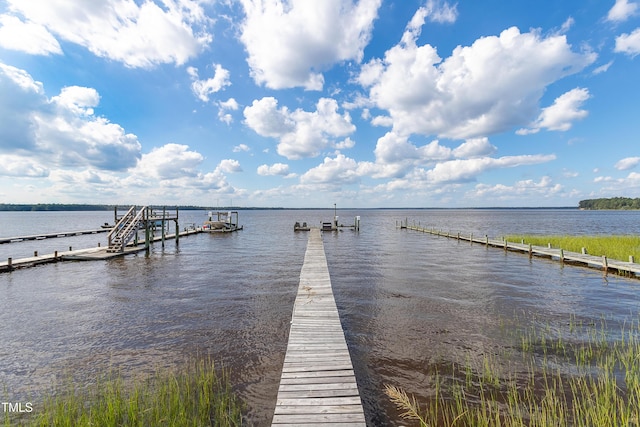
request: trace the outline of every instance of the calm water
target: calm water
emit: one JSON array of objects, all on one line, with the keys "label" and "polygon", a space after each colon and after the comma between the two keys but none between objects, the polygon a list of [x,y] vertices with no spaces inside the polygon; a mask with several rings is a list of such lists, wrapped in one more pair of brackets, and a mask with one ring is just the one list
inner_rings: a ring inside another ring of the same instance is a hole
[{"label": "calm water", "polygon": [[[288,328],[308,235],[291,231],[296,220],[316,224],[333,216],[333,210],[319,211],[240,211],[240,221],[246,229],[227,235],[198,235],[182,238],[178,247],[171,240],[163,248],[156,242],[148,256],[143,253],[109,261],[57,263],[0,275],[0,386],[9,401],[36,399],[42,392],[71,378],[81,387],[111,368],[133,375],[152,373],[159,367],[179,366],[187,358],[209,355],[230,370],[235,389],[248,404],[247,423],[260,426],[270,424],[287,342]],[[640,281],[609,275],[591,269],[567,266],[518,254],[394,228],[397,221],[406,219],[445,230],[493,236],[509,233],[640,234],[640,212],[597,212],[570,210],[339,210],[340,223],[351,224],[355,215],[361,215],[361,232],[348,230],[323,235],[334,291],[370,425],[406,425],[381,391],[386,383],[400,386],[420,398],[428,397],[429,369],[441,363],[480,357],[504,345],[504,325],[515,319],[519,322],[547,322],[562,328],[572,316],[590,322],[606,317],[609,326],[637,317],[640,307]],[[91,229],[112,220],[111,212],[0,213],[0,236],[26,235],[41,232]],[[41,253],[106,244],[106,233],[97,235],[0,245],[0,258],[30,256],[35,249]],[[181,225],[206,219],[203,211],[182,211]]]}]

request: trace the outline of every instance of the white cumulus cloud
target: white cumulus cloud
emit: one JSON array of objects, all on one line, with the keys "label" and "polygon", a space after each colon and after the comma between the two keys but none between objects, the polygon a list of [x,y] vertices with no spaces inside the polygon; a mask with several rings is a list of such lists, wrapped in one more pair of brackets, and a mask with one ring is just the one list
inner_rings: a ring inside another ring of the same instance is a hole
[{"label": "white cumulus cloud", "polygon": [[358,165],[355,160],[339,153],[335,158],[325,157],[323,163],[309,170],[301,176],[300,181],[304,184],[329,184],[333,185],[352,184],[360,180],[360,176],[358,170]]},{"label": "white cumulus cloud", "polygon": [[496,152],[497,148],[489,142],[487,136],[482,138],[475,138],[469,139],[453,150],[452,153],[456,158],[472,158],[488,156]]},{"label": "white cumulus cloud", "polygon": [[449,58],[442,60],[434,47],[428,44],[417,46],[418,25],[414,23],[409,25],[400,43],[388,50],[383,59],[375,58],[363,66],[357,81],[369,90],[369,98],[377,107],[388,111],[393,121],[393,131],[402,134],[416,133],[458,139],[488,136],[528,122],[537,114],[539,101],[548,85],[568,75],[580,71],[596,59],[596,55],[590,52],[580,53],[573,52],[564,35],[552,35],[544,38],[536,31],[522,33],[515,27],[505,30],[498,36],[481,37],[470,46],[457,46]]},{"label": "white cumulus cloud", "polygon": [[581,110],[580,108],[584,102],[590,98],[589,90],[582,88],[577,88],[567,92],[555,99],[554,103],[550,106],[543,109],[538,118],[528,129],[519,129],[516,133],[522,135],[536,133],[543,128],[554,131],[566,131],[570,129],[574,121],[585,118],[589,113],[585,110]]},{"label": "white cumulus cloud", "polygon": [[25,31],[25,25],[29,25],[30,35],[48,40],[46,46],[55,50],[55,45],[48,34],[62,40],[83,46],[96,55],[118,61],[132,68],[146,68],[165,63],[183,64],[201,51],[211,42],[212,38],[206,29],[208,21],[199,3],[193,0],[163,1],[159,4],[154,1],[135,2],[131,0],[107,0],[90,2],[83,0],[7,0],[10,13],[14,16],[20,16],[24,19],[22,27],[14,26],[15,31]]},{"label": "white cumulus cloud", "polygon": [[140,194],[140,189],[145,189],[143,196],[150,197],[152,201],[154,197],[161,200],[166,198],[167,191],[180,191],[175,194],[176,198],[190,200],[202,198],[203,191],[218,194],[231,194],[239,191],[232,187],[227,180],[225,173],[241,172],[240,164],[235,159],[222,159],[215,169],[207,172],[200,169],[205,157],[200,153],[183,144],[169,143],[162,146],[153,148],[149,153],[145,153],[135,167],[130,169],[127,177],[120,181],[123,189],[130,190]]},{"label": "white cumulus cloud", "polygon": [[546,162],[556,159],[555,155],[520,155],[518,156],[506,156],[498,158],[482,157],[482,158],[459,160],[459,159],[438,163],[433,169],[426,171],[426,176],[429,181],[438,183],[465,182],[473,181],[477,175],[492,169],[518,167],[516,166],[537,164]]},{"label": "white cumulus cloud", "polygon": [[616,0],[615,4],[609,11],[607,15],[607,20],[614,22],[621,22],[626,20],[637,13],[638,9],[638,3],[634,2],[630,2],[627,0]]},{"label": "white cumulus cloud", "polygon": [[0,152],[9,152],[16,149],[23,149],[28,150],[33,149],[36,143],[35,126],[32,115],[34,111],[49,110],[48,101],[45,95],[42,83],[34,80],[26,71],[5,64],[0,62],[0,111]]},{"label": "white cumulus cloud", "polygon": [[92,88],[73,86],[63,88],[58,96],[55,96],[50,100],[54,103],[79,116],[90,116],[94,114],[93,107],[99,106],[100,96],[96,90]]},{"label": "white cumulus cloud", "polygon": [[[214,64],[215,69],[213,77],[203,80],[199,79],[198,73],[198,69],[194,67],[188,67],[187,72],[193,81],[191,87],[194,94],[203,102],[208,102],[211,95],[222,90],[227,86],[231,85],[229,71],[225,69],[219,64]],[[227,107],[233,107],[233,103],[229,104],[229,100],[225,105]]]},{"label": "white cumulus cloud", "polygon": [[127,132],[119,125],[94,114],[94,108],[99,105],[100,96],[94,88],[75,86],[64,87],[57,96],[47,98],[41,83],[36,81],[25,71],[0,63],[0,91],[8,96],[0,96],[0,119],[0,150],[9,154],[22,154],[29,153],[33,159],[47,165],[47,168],[90,167],[106,170],[122,171],[135,165],[141,154],[141,145],[136,135]]},{"label": "white cumulus cloud", "polygon": [[219,120],[228,124],[229,125],[233,121],[233,117],[229,111],[237,111],[239,108],[239,104],[234,98],[230,98],[226,101],[221,101],[216,104],[219,106],[218,115]]},{"label": "white cumulus cloud", "polygon": [[640,28],[636,28],[633,32],[623,34],[617,37],[614,50],[615,52],[624,53],[630,56],[634,57],[640,53]]},{"label": "white cumulus cloud", "polygon": [[0,47],[23,52],[34,55],[40,55],[61,54],[62,52],[60,45],[53,35],[42,25],[31,22],[23,22],[17,17],[9,15],[2,15],[0,18]]},{"label": "white cumulus cloud", "polygon": [[159,180],[168,180],[186,176],[193,177],[198,174],[198,167],[205,158],[198,152],[189,150],[189,146],[182,144],[170,143],[159,147],[154,147],[149,153],[143,154],[140,160],[132,172],[136,175],[150,177]]},{"label": "white cumulus cloud", "polygon": [[282,163],[275,163],[271,165],[264,164],[259,166],[257,170],[258,175],[265,176],[281,176],[290,177],[296,174],[291,174],[289,171],[289,165]]},{"label": "white cumulus cloud", "polygon": [[243,143],[240,144],[236,146],[234,146],[232,151],[235,152],[246,152],[250,151],[250,147],[247,145]]},{"label": "white cumulus cloud", "polygon": [[0,176],[25,177],[45,177],[49,175],[49,170],[43,165],[32,159],[27,156],[4,154],[0,163]]},{"label": "white cumulus cloud", "polygon": [[525,197],[529,199],[535,196],[540,196],[544,198],[549,198],[559,193],[563,190],[563,186],[558,183],[553,183],[552,179],[548,176],[544,176],[537,182],[531,179],[518,181],[513,185],[497,184],[493,185],[481,184],[477,184],[473,191],[467,193],[470,197],[489,199],[494,201],[511,199],[515,197]]},{"label": "white cumulus cloud", "polygon": [[614,167],[618,170],[628,170],[634,168],[640,164],[640,157],[628,157],[620,160],[616,163]]},{"label": "white cumulus cloud", "polygon": [[323,150],[329,147],[347,147],[351,143],[340,142],[335,139],[347,136],[354,132],[355,128],[348,113],[339,114],[337,101],[329,98],[320,98],[316,105],[316,111],[308,112],[301,109],[291,111],[286,107],[279,107],[276,99],[272,97],[266,97],[259,100],[254,100],[252,104],[244,109],[245,123],[259,135],[278,138],[277,153],[289,159],[297,159],[317,156]]},{"label": "white cumulus cloud", "polygon": [[419,31],[420,27],[425,24],[425,20],[438,23],[453,23],[457,20],[458,14],[457,7],[457,3],[452,5],[446,1],[438,0],[427,0],[425,6],[419,8],[406,28],[415,31]]},{"label": "white cumulus cloud", "polygon": [[272,89],[303,87],[309,90],[321,90],[325,80],[321,72],[336,63],[349,60],[361,61],[364,49],[368,43],[381,0],[327,0],[319,1],[297,0],[241,0],[247,17],[242,25],[240,38],[246,47],[251,74],[257,84],[263,84]]},{"label": "white cumulus cloud", "polygon": [[242,169],[240,164],[238,160],[232,159],[222,159],[219,165],[220,170],[223,172],[229,173],[242,172]]}]

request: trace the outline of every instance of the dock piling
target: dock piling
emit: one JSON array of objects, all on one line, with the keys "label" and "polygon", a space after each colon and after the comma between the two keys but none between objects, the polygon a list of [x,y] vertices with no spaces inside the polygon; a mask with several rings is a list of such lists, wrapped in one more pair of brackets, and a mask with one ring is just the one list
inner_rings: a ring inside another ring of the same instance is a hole
[{"label": "dock piling", "polygon": [[163,207],[162,221],[161,230],[161,245],[163,249],[165,246],[165,225],[166,211],[166,207]]}]

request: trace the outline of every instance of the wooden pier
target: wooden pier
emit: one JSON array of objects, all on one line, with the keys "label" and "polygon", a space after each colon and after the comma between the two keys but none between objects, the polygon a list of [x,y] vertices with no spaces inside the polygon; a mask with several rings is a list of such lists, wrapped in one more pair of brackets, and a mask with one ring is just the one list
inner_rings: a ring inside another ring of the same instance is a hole
[{"label": "wooden pier", "polygon": [[110,230],[102,228],[103,229],[85,230],[64,232],[36,234],[24,236],[6,237],[0,238],[0,244],[14,243],[19,242],[33,240],[42,240],[47,239],[82,235],[102,233],[103,232],[107,232]]},{"label": "wooden pier", "polygon": [[[144,251],[147,247],[146,242],[139,244],[131,244],[126,246],[122,252],[109,252],[107,246],[65,251],[57,251],[51,254],[35,255],[31,257],[16,259],[9,258],[8,260],[0,263],[0,272],[8,272],[17,269],[36,266],[42,264],[53,263],[61,261],[79,261],[104,260]],[[201,228],[190,230],[185,230],[178,233],[180,237],[203,232]],[[174,238],[175,234],[161,236],[156,236],[150,239],[150,241],[156,242]]]},{"label": "wooden pier", "polygon": [[581,253],[567,251],[560,248],[555,248],[539,246],[534,246],[530,244],[511,242],[501,239],[491,239],[487,236],[475,236],[472,234],[464,235],[460,233],[452,233],[414,225],[412,226],[405,223],[401,223],[400,228],[411,230],[468,242],[472,244],[476,243],[491,247],[501,248],[505,251],[514,251],[528,254],[530,258],[534,256],[546,257],[564,263],[580,265],[602,269],[605,272],[612,271],[616,271],[620,274],[628,274],[636,277],[640,277],[640,264],[634,262],[631,258],[629,262],[609,259],[605,256],[598,256]]},{"label": "wooden pier", "polygon": [[345,426],[367,426],[350,357],[333,294],[321,234],[319,228],[311,228],[292,316],[288,344],[283,367],[272,424],[274,426],[334,425]]}]

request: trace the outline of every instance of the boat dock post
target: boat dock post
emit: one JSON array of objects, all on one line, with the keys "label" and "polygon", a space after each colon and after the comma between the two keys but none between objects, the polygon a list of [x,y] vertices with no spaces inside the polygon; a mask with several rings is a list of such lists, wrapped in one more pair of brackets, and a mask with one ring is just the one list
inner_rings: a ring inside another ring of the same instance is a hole
[{"label": "boat dock post", "polygon": [[272,426],[296,426],[308,424],[319,425],[367,426],[349,352],[334,298],[320,230],[314,227],[310,231],[296,299],[294,304],[288,343],[281,376]]}]

